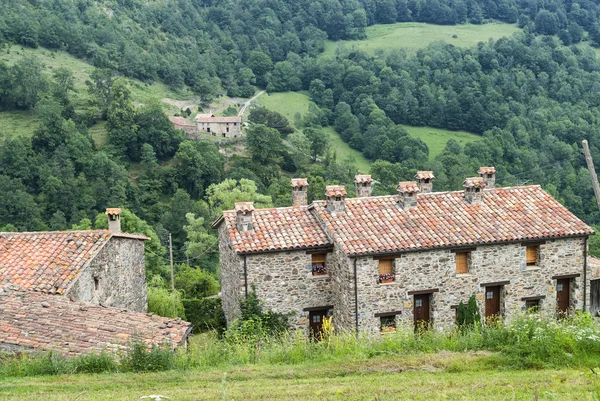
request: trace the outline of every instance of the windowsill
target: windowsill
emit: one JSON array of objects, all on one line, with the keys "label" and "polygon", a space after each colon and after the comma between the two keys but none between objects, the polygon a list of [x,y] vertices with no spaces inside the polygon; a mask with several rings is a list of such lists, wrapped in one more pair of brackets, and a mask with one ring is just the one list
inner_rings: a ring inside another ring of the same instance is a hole
[{"label": "windowsill", "polygon": [[537,265],[532,265],[530,266],[526,266],[525,271],[536,271],[541,269],[541,267]]},{"label": "windowsill", "polygon": [[310,278],[317,279],[329,278],[329,275],[327,274],[318,274],[316,275],[311,275]]},{"label": "windowsill", "polygon": [[470,277],[474,276],[470,273],[462,273],[460,274],[456,274],[455,277],[457,278]]},{"label": "windowsill", "polygon": [[378,285],[382,285],[386,286],[387,285],[391,285],[395,283],[393,280],[392,282],[386,283],[378,283]]}]

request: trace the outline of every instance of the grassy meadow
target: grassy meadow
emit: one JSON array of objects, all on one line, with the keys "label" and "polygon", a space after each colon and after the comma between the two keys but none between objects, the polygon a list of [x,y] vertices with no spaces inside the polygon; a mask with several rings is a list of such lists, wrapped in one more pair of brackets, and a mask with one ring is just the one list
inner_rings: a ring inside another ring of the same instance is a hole
[{"label": "grassy meadow", "polygon": [[420,139],[426,143],[429,149],[429,158],[433,159],[442,152],[447,142],[451,139],[455,139],[462,147],[467,143],[482,139],[479,135],[464,131],[452,131],[445,129],[440,129],[431,127],[403,126],[412,137]]},{"label": "grassy meadow", "polygon": [[321,57],[335,57],[336,49],[341,45],[349,50],[356,48],[372,54],[378,49],[387,51],[398,49],[416,50],[428,46],[431,42],[444,41],[455,46],[468,47],[482,41],[486,41],[490,38],[497,39],[505,36],[509,36],[521,30],[515,25],[500,23],[492,23],[481,25],[470,24],[451,26],[443,26],[424,23],[406,22],[407,23],[383,24],[374,25],[366,28],[367,39],[363,40],[337,41],[327,41]]},{"label": "grassy meadow", "polygon": [[[255,103],[284,115],[293,125],[294,117],[296,113],[303,115],[307,114],[309,109],[310,99],[306,92],[285,92],[281,93],[265,93],[258,98]],[[332,126],[322,129],[323,133],[327,135],[329,139],[331,149],[336,151],[338,160],[352,159],[354,164],[361,173],[368,173],[370,170],[370,162],[358,151],[352,148],[346,143],[341,138]]]}]

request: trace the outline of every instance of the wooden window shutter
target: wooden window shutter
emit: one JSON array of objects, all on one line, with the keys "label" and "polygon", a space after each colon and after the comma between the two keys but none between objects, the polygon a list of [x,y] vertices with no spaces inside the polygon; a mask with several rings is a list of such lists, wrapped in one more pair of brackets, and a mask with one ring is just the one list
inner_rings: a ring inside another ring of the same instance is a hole
[{"label": "wooden window shutter", "polygon": [[468,273],[468,253],[466,252],[457,252],[456,255],[456,273],[459,274],[463,274]]},{"label": "wooden window shutter", "polygon": [[385,274],[392,274],[393,272],[393,260],[389,259],[387,260],[379,260],[379,273],[380,275]]},{"label": "wooden window shutter", "polygon": [[326,255],[324,254],[313,254],[312,257],[312,263],[325,263],[326,259]]},{"label": "wooden window shutter", "polygon": [[537,264],[537,260],[538,248],[537,246],[527,246],[526,249],[526,264],[529,265],[535,265]]}]

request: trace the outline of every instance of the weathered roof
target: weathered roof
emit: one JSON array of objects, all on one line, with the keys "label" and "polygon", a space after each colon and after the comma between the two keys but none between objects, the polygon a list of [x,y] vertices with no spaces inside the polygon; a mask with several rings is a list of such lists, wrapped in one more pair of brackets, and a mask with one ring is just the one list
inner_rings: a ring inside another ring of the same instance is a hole
[{"label": "weathered roof", "polygon": [[496,172],[495,168],[493,167],[486,167],[482,166],[478,171],[479,174],[495,174]]},{"label": "weathered roof", "polygon": [[150,344],[162,344],[167,343],[174,347],[183,342],[189,334],[190,324],[179,319],[165,318],[154,315],[71,301],[66,297],[19,290],[13,291],[0,288],[0,349],[19,350],[54,350],[64,354],[74,355],[105,350],[116,350],[124,348],[134,339]]},{"label": "weathered roof", "polygon": [[344,186],[340,185],[329,185],[331,186],[326,186],[325,191],[325,195],[329,197],[343,196],[347,196],[347,192]]},{"label": "weathered roof", "polygon": [[62,294],[86,265],[112,237],[130,238],[140,240],[148,240],[146,236],[123,233],[114,233],[108,230],[89,230],[82,231],[31,232],[17,233],[0,233],[0,287],[9,284],[15,284],[25,289],[50,293]]},{"label": "weathered roof", "polygon": [[372,183],[373,181],[371,175],[359,174],[357,175],[355,175],[354,183]]},{"label": "weathered roof", "polygon": [[234,210],[237,212],[248,213],[254,211],[254,206],[253,202],[236,202],[234,206]]},{"label": "weathered roof", "polygon": [[432,171],[418,171],[415,176],[414,178],[418,180],[421,179],[434,179],[435,177]]},{"label": "weathered roof", "polygon": [[486,185],[482,177],[469,177],[471,178],[466,178],[463,183],[463,187],[468,188],[484,188]]},{"label": "weathered roof", "polygon": [[464,200],[464,191],[422,194],[418,195],[418,206],[413,209],[404,210],[397,206],[398,196],[386,196],[345,199],[345,212],[332,216],[326,209],[326,201],[313,202],[314,210],[346,254],[351,255],[390,253],[443,247],[472,245],[593,234],[593,230],[538,186],[485,189],[482,204],[470,204]]},{"label": "weathered roof", "polygon": [[401,193],[415,193],[420,191],[419,187],[417,183],[413,181],[406,181],[404,182],[400,182],[398,186],[397,185],[397,190]]},{"label": "weathered roof", "polygon": [[237,228],[236,221],[236,215],[234,211],[223,211],[223,219],[235,252],[240,253],[251,253],[256,252],[301,249],[325,246],[329,247],[330,243],[325,233],[320,226],[316,217],[310,212],[306,206],[294,207],[258,209],[253,210],[252,223],[253,230],[240,233]]},{"label": "weathered roof", "polygon": [[196,122],[205,122],[210,123],[208,122],[223,123],[241,123],[241,117],[239,116],[221,117],[207,117],[202,115],[198,115],[195,119]]},{"label": "weathered roof", "polygon": [[307,179],[305,178],[292,178],[290,184],[292,188],[302,187],[306,187],[309,185]]},{"label": "weathered roof", "polygon": [[177,116],[170,116],[169,119],[172,123],[177,125],[184,126],[195,127],[195,124],[192,122],[183,117]]}]

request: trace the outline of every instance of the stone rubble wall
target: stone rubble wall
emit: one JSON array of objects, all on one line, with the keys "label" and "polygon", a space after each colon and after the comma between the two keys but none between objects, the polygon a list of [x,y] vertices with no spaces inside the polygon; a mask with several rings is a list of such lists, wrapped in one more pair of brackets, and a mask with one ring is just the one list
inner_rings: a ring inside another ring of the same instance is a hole
[{"label": "stone rubble wall", "polygon": [[265,302],[265,307],[276,312],[293,313],[291,320],[292,329],[301,329],[308,333],[308,313],[302,309],[307,308],[326,306],[334,304],[331,282],[331,274],[330,262],[332,262],[331,254],[327,254],[326,261],[326,267],[328,274],[324,276],[312,276],[312,256],[304,251],[291,251],[287,252],[266,253],[247,256],[247,266],[249,289],[254,283],[259,299]]},{"label": "stone rubble wall", "polygon": [[354,259],[348,258],[339,246],[335,246],[333,251],[328,257],[331,261],[328,270],[332,277],[331,285],[333,296],[333,303],[334,307],[333,314],[333,325],[336,332],[351,331],[355,330],[356,325],[355,316],[354,277]]},{"label": "stone rubble wall", "polygon": [[[475,295],[483,317],[485,313],[485,288],[479,284],[503,281],[511,281],[504,288],[501,300],[506,321],[524,310],[525,302],[520,298],[534,296],[546,296],[540,303],[541,313],[554,316],[556,309],[556,281],[550,277],[557,275],[578,274],[582,275],[571,280],[571,304],[573,309],[583,309],[583,274],[584,238],[550,240],[540,246],[539,266],[527,266],[525,262],[525,244],[515,244],[480,246],[471,252],[471,266],[468,274],[457,275],[455,271],[455,254],[450,249],[407,253],[394,260],[395,282],[387,284],[378,284],[378,261],[370,257],[362,257],[358,259],[359,326],[361,331],[374,332],[379,331],[380,323],[375,313],[402,311],[396,318],[398,324],[413,325],[413,295],[407,295],[409,291],[440,289],[432,294],[430,304],[433,327],[437,329],[454,327],[455,321],[455,311],[452,306],[458,305],[460,301],[467,302],[471,295]],[[345,323],[349,316],[345,316],[339,319]],[[587,292],[589,298],[589,286]]]},{"label": "stone rubble wall", "polygon": [[243,256],[239,256],[234,252],[225,223],[222,223],[219,228],[219,246],[220,268],[221,292],[222,306],[228,326],[240,315],[240,309],[239,305],[240,301],[245,295],[244,268]]},{"label": "stone rubble wall", "polygon": [[143,241],[127,238],[112,237],[88,266],[84,269],[71,287],[67,290],[66,294],[70,299],[78,301],[142,312],[147,312],[147,292]]}]

